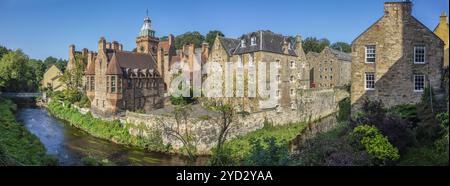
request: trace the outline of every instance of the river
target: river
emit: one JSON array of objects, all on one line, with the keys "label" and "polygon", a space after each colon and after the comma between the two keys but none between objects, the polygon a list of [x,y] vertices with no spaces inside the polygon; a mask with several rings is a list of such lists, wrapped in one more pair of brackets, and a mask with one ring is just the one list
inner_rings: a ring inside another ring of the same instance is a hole
[{"label": "river", "polygon": [[[123,166],[130,165],[136,166],[159,165],[170,166],[183,165],[187,165],[187,159],[183,157],[152,152],[148,152],[138,149],[131,148],[116,144],[106,140],[99,139],[71,126],[67,123],[51,116],[45,109],[37,108],[21,108],[17,115],[17,120],[25,125],[28,130],[39,138],[44,145],[48,154],[56,156],[59,160],[60,165],[83,165],[81,158],[90,156],[102,159],[107,159],[115,165]],[[200,158],[194,165],[200,165],[205,162],[205,158]]]}]

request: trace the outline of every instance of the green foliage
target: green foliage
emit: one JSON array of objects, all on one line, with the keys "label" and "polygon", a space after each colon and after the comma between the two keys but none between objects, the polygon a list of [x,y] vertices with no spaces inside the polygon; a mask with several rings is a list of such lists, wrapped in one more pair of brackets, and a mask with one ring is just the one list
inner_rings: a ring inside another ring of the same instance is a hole
[{"label": "green foliage", "polygon": [[183,45],[188,44],[194,44],[196,48],[197,47],[200,47],[204,40],[205,39],[203,35],[196,31],[192,32],[187,32],[181,35],[175,37],[174,45],[176,49],[182,49]]},{"label": "green foliage", "polygon": [[348,98],[345,99],[339,102],[339,111],[337,117],[337,121],[339,122],[348,121],[350,120],[351,112],[351,106],[350,99]]},{"label": "green foliage", "polygon": [[330,45],[330,44],[329,40],[325,39],[322,39],[318,40],[317,38],[313,37],[309,37],[304,40],[303,41],[302,45],[305,52],[305,53],[314,52],[318,53],[322,52],[322,50],[326,47]]},{"label": "green foliage", "polygon": [[222,165],[239,165],[244,164],[247,158],[250,157],[255,150],[251,150],[257,146],[251,142],[260,142],[262,146],[266,147],[268,145],[264,139],[272,138],[273,137],[279,147],[281,146],[288,145],[288,143],[294,139],[308,126],[304,123],[296,123],[292,124],[283,126],[273,126],[270,124],[266,124],[264,128],[258,130],[239,137],[233,139],[229,141],[225,142],[223,149],[221,153],[214,153],[211,158],[212,159],[219,157],[222,161]]},{"label": "green foliage", "polygon": [[57,68],[64,72],[66,68],[68,62],[67,60],[59,59],[58,59],[54,57],[50,56],[46,58],[43,63],[44,63],[44,64],[46,68],[47,71],[52,65],[56,65]]},{"label": "green foliage", "polygon": [[440,124],[443,128],[447,128],[448,130],[449,122],[449,113],[447,112],[443,112],[445,113],[441,113],[437,114],[436,118],[440,123]]},{"label": "green foliage", "polygon": [[10,52],[10,50],[5,47],[0,45],[0,61],[2,57],[6,54]]},{"label": "green foliage", "polygon": [[389,113],[396,115],[405,120],[415,123],[419,121],[417,107],[416,105],[408,104],[404,104],[402,105],[398,105],[393,107],[388,110]]},{"label": "green foliage", "polygon": [[277,142],[277,139],[274,137],[267,137],[262,139],[251,139],[250,141],[251,149],[248,156],[244,159],[244,165],[251,166],[282,166],[288,165],[291,160],[290,159],[289,151],[288,147],[288,143],[284,142]]},{"label": "green foliage", "polygon": [[211,30],[213,31],[209,31],[206,36],[205,41],[206,42],[208,43],[210,48],[214,45],[214,42],[217,36],[223,37],[225,36],[221,31],[215,30]]},{"label": "green foliage", "polygon": [[36,77],[34,66],[34,62],[29,64],[29,59],[20,49],[18,50],[9,52],[3,56],[0,60],[0,90],[6,90],[10,92],[32,91],[37,90],[39,83],[39,78]]},{"label": "green foliage", "polygon": [[105,158],[103,159],[97,157],[91,156],[86,156],[81,159],[82,164],[86,166],[113,166],[114,164],[114,163]]},{"label": "green foliage", "polygon": [[59,163],[55,157],[47,155],[45,148],[42,144],[37,137],[32,134],[21,124],[16,121],[12,110],[16,107],[12,101],[0,98],[0,165],[56,165]]},{"label": "green foliage", "polygon": [[421,103],[425,108],[430,109],[431,109],[431,106],[435,107],[436,103],[435,95],[434,91],[432,87],[427,86],[424,90],[421,101],[422,101]]},{"label": "green foliage", "polygon": [[351,134],[354,140],[358,142],[363,146],[366,151],[376,159],[380,161],[384,164],[390,161],[397,161],[400,157],[398,149],[391,144],[389,142],[388,138],[382,135],[377,128],[372,126],[366,125],[362,125],[355,128]]},{"label": "green foliage", "polygon": [[70,104],[65,104],[64,106],[57,101],[52,100],[48,105],[47,108],[52,115],[61,119],[69,122],[73,126],[77,128],[81,129],[94,136],[103,139],[114,141],[115,143],[134,146],[148,150],[153,151],[161,152],[165,152],[168,150],[166,146],[164,146],[162,141],[161,132],[156,130],[148,132],[148,137],[144,137],[132,136],[129,132],[128,125],[122,125],[118,120],[112,121],[105,121],[101,119],[93,117],[90,113],[84,115],[84,114],[79,113],[77,109],[73,108]]},{"label": "green foliage", "polygon": [[343,42],[335,42],[337,43],[333,43],[330,47],[330,48],[340,51],[347,53],[351,53],[351,45],[347,43]]},{"label": "green foliage", "polygon": [[78,88],[82,86],[83,80],[83,76],[85,68],[87,63],[87,59],[83,56],[80,54],[76,54],[75,57],[75,67],[65,71],[63,75],[59,80],[60,81],[67,85],[67,89],[77,90]]}]

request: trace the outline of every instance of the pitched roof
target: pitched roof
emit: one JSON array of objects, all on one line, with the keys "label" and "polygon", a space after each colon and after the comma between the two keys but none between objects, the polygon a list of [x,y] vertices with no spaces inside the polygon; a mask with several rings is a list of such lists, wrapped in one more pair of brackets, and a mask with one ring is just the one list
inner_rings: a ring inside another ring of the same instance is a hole
[{"label": "pitched roof", "polygon": [[[295,39],[275,33],[271,31],[267,30],[260,30],[260,31],[248,33],[240,37],[241,40],[244,39],[247,45],[243,48],[240,44],[234,51],[234,54],[242,54],[251,52],[262,51],[272,52],[274,53],[283,54],[283,46],[285,42],[289,43],[290,47],[288,50],[288,55],[296,56],[295,49]],[[251,38],[256,36],[256,44],[251,46]]]},{"label": "pitched roof", "polygon": [[156,69],[156,63],[154,57],[148,54],[137,53],[133,52],[120,51],[116,51],[111,55],[111,60],[109,64],[107,69],[106,74],[122,74],[122,71],[127,68],[132,69]]},{"label": "pitched roof", "polygon": [[219,38],[219,42],[220,40],[221,44],[226,51],[229,56],[231,56],[233,54],[234,50],[239,44],[239,40],[230,38],[220,37]]},{"label": "pitched roof", "polygon": [[336,55],[336,57],[340,60],[347,61],[351,61],[352,57],[351,59],[351,54],[347,53],[337,50],[330,48],[329,48],[332,53]]}]

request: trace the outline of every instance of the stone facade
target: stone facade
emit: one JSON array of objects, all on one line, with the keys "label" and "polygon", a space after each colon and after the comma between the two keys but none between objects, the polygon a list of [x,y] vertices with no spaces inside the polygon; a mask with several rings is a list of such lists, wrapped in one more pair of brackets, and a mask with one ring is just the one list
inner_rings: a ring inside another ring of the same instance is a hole
[{"label": "stone facade", "polygon": [[[328,116],[338,111],[338,103],[345,98],[349,97],[349,93],[345,89],[299,89],[295,98],[295,102],[298,103],[296,109],[287,109],[283,112],[273,109],[260,112],[255,112],[245,116],[239,115],[234,120],[233,126],[229,133],[230,135],[228,139],[244,135],[250,132],[255,131],[264,127],[264,121],[270,122],[275,126],[280,126],[298,122],[304,122],[311,123],[311,122]],[[175,125],[176,122],[171,113],[161,114],[139,114],[127,111],[125,119],[128,125],[130,134],[144,137],[156,131],[161,132],[164,144],[172,146],[174,151],[177,151],[184,146],[179,140],[164,132],[164,127],[162,123]],[[183,122],[179,126],[183,132],[187,129],[194,139],[195,145],[199,154],[210,154],[210,151],[216,144],[218,133],[218,126],[210,120],[189,117],[187,124]]]},{"label": "stone facade", "polygon": [[351,99],[353,114],[357,111],[364,99],[381,100],[388,107],[401,104],[409,104],[419,102],[424,92],[424,87],[430,86],[435,89],[441,89],[441,77],[443,61],[443,50],[444,44],[442,40],[410,14],[412,11],[412,4],[409,0],[402,2],[387,2],[384,6],[385,15],[352,42],[352,70]]},{"label": "stone facade", "polygon": [[53,90],[54,91],[61,91],[65,89],[66,89],[66,85],[62,82],[59,81],[61,77],[63,74],[63,72],[54,65],[53,65],[44,73],[43,78],[41,82],[41,87]]},{"label": "stone facade", "polygon": [[[94,114],[106,117],[113,117],[122,111],[129,110],[135,111],[142,110],[146,112],[163,107],[163,98],[166,88],[164,81],[164,60],[169,60],[169,55],[172,54],[172,46],[173,36],[170,37],[168,41],[160,43],[159,39],[155,37],[155,34],[150,25],[150,20],[147,16],[144,20],[144,24],[136,40],[137,48],[137,52],[124,51],[122,45],[118,41],[107,42],[105,38],[100,38],[98,45],[98,52],[90,52],[84,49],[82,55],[88,60],[84,74],[84,89],[91,102],[91,110]],[[74,67],[75,59],[75,46],[71,45],[69,52],[69,66]]]},{"label": "stone facade", "polygon": [[[269,62],[276,62],[278,65],[277,90],[278,104],[278,108],[295,108],[295,102],[291,97],[296,94],[297,89],[309,89],[309,67],[306,61],[306,57],[301,44],[301,37],[297,36],[295,39],[284,36],[268,31],[259,31],[246,34],[237,39],[217,37],[211,50],[209,57],[211,62],[218,62],[223,68],[227,62],[233,62],[232,72],[234,77],[238,76],[237,72],[238,66],[237,61],[242,61],[243,79],[254,79],[256,90],[261,86],[259,83],[259,62],[266,62],[266,69],[268,73],[270,69]],[[247,90],[250,85],[246,80],[241,84],[234,79],[233,86],[234,98],[226,98],[214,99],[223,102],[232,102],[239,107],[238,109],[250,112],[255,112],[264,109],[269,109],[259,104],[261,97],[257,96],[250,96]],[[243,98],[236,95],[236,86],[244,86]],[[223,70],[223,75],[222,79],[225,79],[225,67]],[[251,68],[255,68],[255,74],[251,73]],[[266,82],[269,82],[269,75],[267,75]],[[225,96],[225,89],[223,93]]]},{"label": "stone facade", "polygon": [[310,52],[306,55],[307,57],[307,61],[309,62],[311,71],[310,72],[311,88],[316,88],[330,87],[350,85],[351,69],[351,54],[346,53],[339,51],[327,47],[320,53]]},{"label": "stone facade", "polygon": [[440,17],[440,21],[437,27],[435,28],[434,33],[442,39],[440,40],[443,40],[445,44],[444,49],[444,68],[448,68],[449,62],[449,29],[448,18],[446,14],[444,12]]}]

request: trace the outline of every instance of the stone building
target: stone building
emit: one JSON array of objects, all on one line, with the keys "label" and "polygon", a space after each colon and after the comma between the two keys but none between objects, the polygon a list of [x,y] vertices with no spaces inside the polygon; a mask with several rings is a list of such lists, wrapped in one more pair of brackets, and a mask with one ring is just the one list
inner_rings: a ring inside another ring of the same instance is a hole
[{"label": "stone building", "polygon": [[420,101],[423,94],[428,92],[424,92],[425,88],[430,86],[434,89],[440,89],[443,60],[443,52],[444,42],[411,14],[413,4],[409,1],[401,2],[386,2],[384,5],[384,15],[364,32],[352,42],[352,58],[351,101],[353,114],[360,108],[363,99],[380,100],[388,107],[401,104],[407,104],[416,103]]},{"label": "stone building", "polygon": [[[267,108],[260,104],[261,97],[248,91],[249,86],[255,86],[257,91],[260,86],[264,86],[259,84],[259,68],[260,70],[259,62],[266,62],[266,72],[270,70],[270,63],[275,61],[279,74],[276,78],[277,83],[276,91],[277,103],[276,107],[280,109],[284,108],[293,109],[297,108],[297,103],[295,98],[297,89],[305,89],[309,88],[309,67],[306,61],[306,57],[301,44],[301,37],[297,36],[294,38],[281,35],[265,30],[261,30],[243,35],[237,39],[217,37],[209,55],[209,61],[219,62],[223,68],[226,62],[233,62],[233,75],[236,76],[240,74],[237,73],[238,65],[237,61],[242,61],[243,68],[242,79],[254,79],[255,85],[247,83],[252,81],[245,81],[241,84],[233,80],[233,94],[232,98],[224,98],[220,101],[228,102],[232,101],[237,104],[239,109],[250,112],[259,111]],[[235,89],[239,86],[244,87],[244,91],[240,97]],[[252,68],[256,69],[256,74],[250,73]],[[269,83],[269,74],[264,82]],[[225,73],[222,73],[225,80]]]},{"label": "stone building", "polygon": [[150,20],[147,16],[144,20],[144,24],[136,40],[137,48],[137,52],[124,51],[122,45],[116,41],[109,43],[102,36],[98,43],[98,53],[88,52],[87,57],[87,66],[85,70],[85,87],[86,93],[91,102],[91,110],[93,113],[108,117],[114,115],[123,110],[130,110],[134,111],[139,110],[149,111],[154,109],[163,107],[163,95],[165,91],[164,79],[161,73],[164,68],[164,59],[171,51],[170,41],[167,41],[168,44],[159,44],[159,39],[155,37],[155,33],[150,26]]},{"label": "stone building", "polygon": [[61,83],[60,79],[63,74],[63,72],[58,68],[54,65],[53,65],[44,73],[43,78],[41,82],[41,87],[46,89],[50,89],[54,91],[61,91],[65,89],[66,89],[66,85],[62,82]]},{"label": "stone building", "polygon": [[350,85],[351,69],[351,54],[343,52],[327,47],[320,53],[310,52],[306,55],[310,66],[310,76],[311,88],[331,88],[337,86],[341,86]]},{"label": "stone building", "polygon": [[437,26],[434,31],[435,34],[443,40],[445,44],[444,47],[444,68],[448,68],[449,62],[449,29],[448,18],[446,14],[447,13],[442,13],[441,17],[440,15],[440,20],[438,25]]}]

